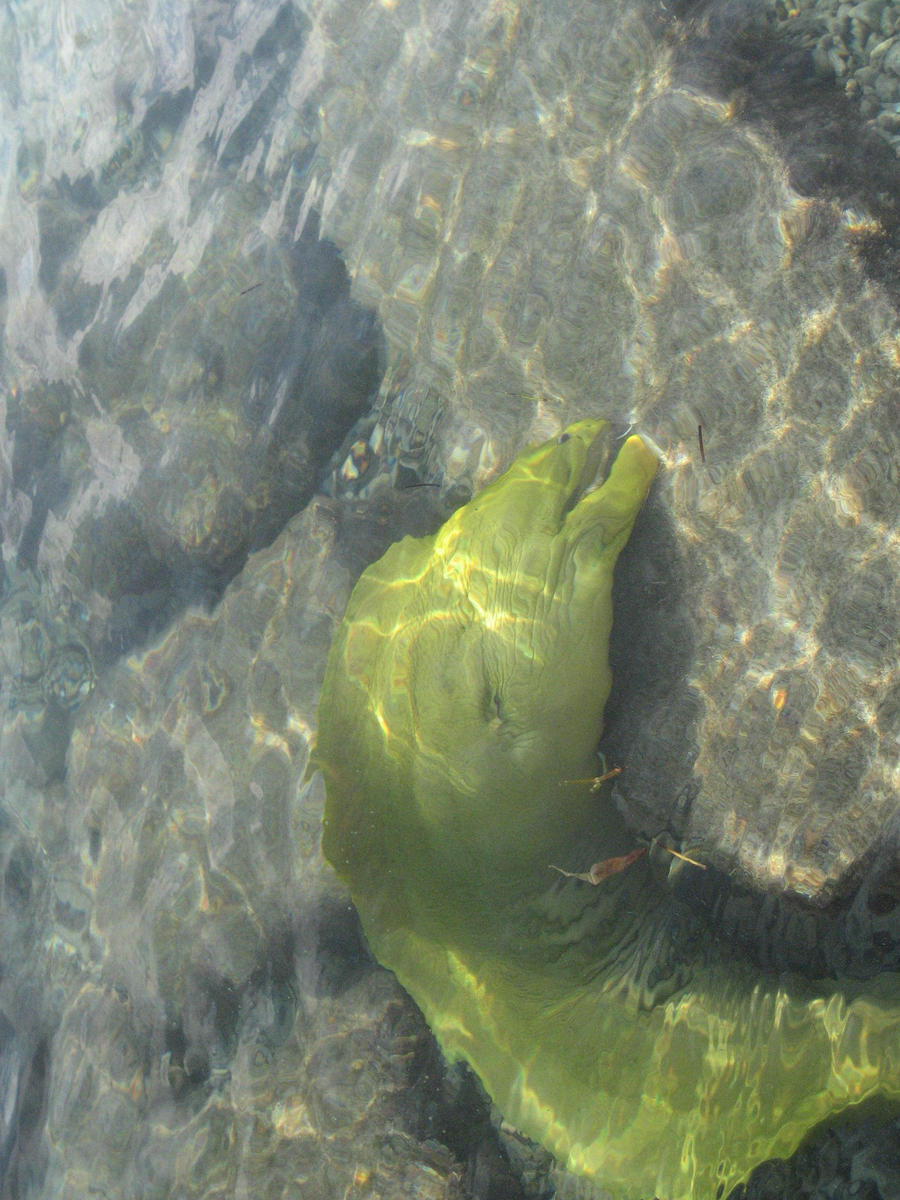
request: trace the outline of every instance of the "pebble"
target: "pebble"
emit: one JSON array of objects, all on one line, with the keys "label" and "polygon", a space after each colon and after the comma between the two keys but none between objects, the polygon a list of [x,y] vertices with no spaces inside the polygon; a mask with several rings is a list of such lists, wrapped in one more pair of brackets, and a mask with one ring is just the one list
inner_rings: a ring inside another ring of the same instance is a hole
[{"label": "pebble", "polygon": [[865,22],[872,28],[876,27],[880,22],[884,5],[876,0],[865,0],[865,2],[856,4],[851,8],[850,13],[851,18]]},{"label": "pebble", "polygon": [[856,3],[837,3],[833,0],[799,0],[786,4],[781,0],[767,0],[767,7],[779,23],[793,22],[802,17],[803,29],[813,29],[812,66],[816,73],[833,76],[843,87],[848,97],[859,106],[860,114],[892,147],[900,157],[900,123],[894,110],[900,95],[900,1],[862,0]]},{"label": "pebble", "polygon": [[886,53],[883,60],[883,69],[893,72],[896,75],[900,76],[900,38],[892,42],[890,49]]},{"label": "pebble", "polygon": [[869,59],[871,63],[875,64],[881,60],[891,48],[894,44],[892,38],[887,38],[876,45],[871,51],[869,55]]}]

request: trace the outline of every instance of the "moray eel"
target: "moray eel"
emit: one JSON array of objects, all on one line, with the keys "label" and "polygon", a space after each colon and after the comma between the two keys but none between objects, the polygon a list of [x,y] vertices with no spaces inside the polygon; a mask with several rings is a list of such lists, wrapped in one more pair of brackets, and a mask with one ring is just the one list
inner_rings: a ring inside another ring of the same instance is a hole
[{"label": "moray eel", "polygon": [[467,1059],[506,1118],[575,1172],[591,1177],[621,1200],[717,1200],[766,1158],[788,1156],[816,1123],[875,1093],[896,1098],[900,1089],[900,983],[895,975],[849,986],[762,973],[711,937],[694,910],[679,902],[650,856],[596,887],[551,871],[551,864],[574,870],[635,848],[611,801],[567,782],[596,775],[595,749],[611,684],[607,650],[612,622],[612,572],[655,475],[657,460],[639,436],[618,442],[606,422],[582,420],[557,438],[522,455],[504,476],[455,513],[433,537],[399,541],[358,580],[330,653],[320,701],[315,759],[326,781],[323,852],[349,886],[372,950],[417,1001],[447,1056]]}]

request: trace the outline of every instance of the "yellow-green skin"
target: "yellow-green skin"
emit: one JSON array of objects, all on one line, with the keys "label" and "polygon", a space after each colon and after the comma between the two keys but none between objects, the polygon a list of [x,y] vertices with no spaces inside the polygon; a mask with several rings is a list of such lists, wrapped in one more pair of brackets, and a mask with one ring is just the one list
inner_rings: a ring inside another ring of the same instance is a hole
[{"label": "yellow-green skin", "polygon": [[595,1178],[619,1200],[705,1200],[724,1195],[764,1159],[790,1154],[814,1124],[869,1095],[900,1096],[900,980],[895,976],[844,986],[760,974],[705,938],[703,928],[673,919],[671,897],[645,860],[596,888],[552,873],[550,863],[575,871],[634,847],[609,801],[561,782],[596,774],[594,751],[611,682],[607,657],[613,569],[654,477],[657,461],[638,436],[617,443],[604,421],[582,421],[561,437],[523,454],[503,477],[454,514],[434,537],[398,542],[361,576],[331,651],[320,703],[316,760],[326,779],[323,851],[350,888],[372,948],[418,1002],[447,1055],[469,1061],[506,1118],[575,1171]]}]

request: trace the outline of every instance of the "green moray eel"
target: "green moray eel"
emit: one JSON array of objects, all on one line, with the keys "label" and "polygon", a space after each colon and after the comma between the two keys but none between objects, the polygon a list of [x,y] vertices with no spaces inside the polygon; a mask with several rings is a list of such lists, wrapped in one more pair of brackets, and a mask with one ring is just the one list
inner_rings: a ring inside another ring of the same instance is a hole
[{"label": "green moray eel", "polygon": [[360,576],[331,650],[321,696],[315,759],[327,785],[322,849],[351,891],[373,951],[417,1001],[447,1056],[468,1060],[507,1119],[578,1173],[594,1178],[619,1200],[705,1200],[723,1196],[766,1158],[789,1155],[817,1122],[876,1093],[896,1099],[900,1090],[900,982],[895,975],[849,986],[762,973],[708,935],[696,913],[674,899],[662,870],[647,858],[596,887],[553,873],[551,863],[573,871],[635,847],[609,800],[566,782],[596,775],[595,749],[612,680],[606,654],[612,621],[612,572],[657,470],[656,458],[638,436],[618,442],[604,421],[584,421],[518,458],[507,473],[452,516],[434,537],[402,540]]}]

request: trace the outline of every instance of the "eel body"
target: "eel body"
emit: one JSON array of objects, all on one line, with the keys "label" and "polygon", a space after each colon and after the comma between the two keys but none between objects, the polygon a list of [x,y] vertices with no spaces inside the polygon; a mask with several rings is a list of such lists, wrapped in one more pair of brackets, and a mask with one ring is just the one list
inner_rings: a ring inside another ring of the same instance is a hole
[{"label": "eel body", "polygon": [[446,1054],[468,1060],[506,1118],[574,1171],[593,1178],[621,1200],[717,1200],[767,1158],[789,1156],[815,1124],[873,1095],[900,1099],[900,976],[843,984],[761,973],[708,935],[695,914],[673,900],[662,872],[646,858],[595,887],[551,870],[551,864],[572,872],[635,847],[609,800],[566,782],[596,775],[595,748],[611,683],[607,652],[612,620],[612,572],[656,473],[657,459],[639,436],[618,440],[604,421],[583,421],[517,459],[508,472],[453,515],[433,537],[402,540],[362,574],[331,650],[319,708],[316,757],[326,782],[323,852],[349,886],[373,951],[418,1002]]}]

